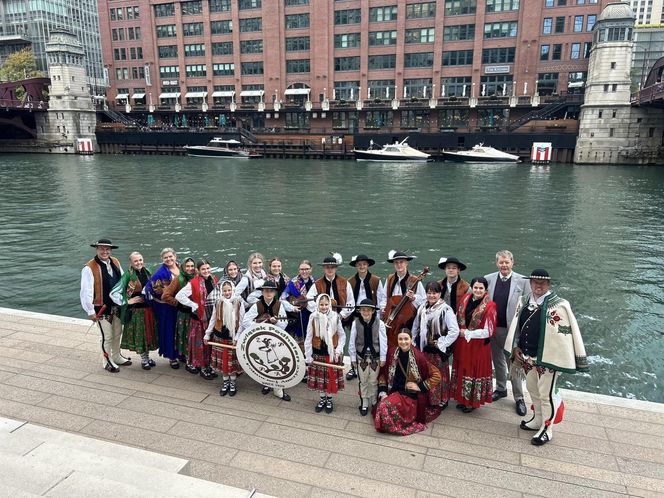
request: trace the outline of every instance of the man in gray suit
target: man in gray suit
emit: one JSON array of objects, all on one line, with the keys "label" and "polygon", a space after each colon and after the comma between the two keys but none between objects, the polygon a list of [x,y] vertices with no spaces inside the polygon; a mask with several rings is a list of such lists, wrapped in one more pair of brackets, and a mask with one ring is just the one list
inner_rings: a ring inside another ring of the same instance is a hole
[{"label": "man in gray suit", "polygon": [[514,258],[512,253],[507,250],[502,250],[496,253],[496,265],[500,271],[485,275],[488,282],[488,290],[490,298],[496,303],[497,311],[497,327],[494,335],[491,339],[492,355],[496,381],[496,388],[493,394],[493,402],[507,396],[507,385],[508,372],[512,386],[513,394],[516,404],[516,413],[521,416],[526,415],[526,407],[523,398],[523,381],[525,380],[522,369],[514,367],[512,363],[508,364],[503,348],[511,322],[514,317],[517,305],[521,297],[531,293],[529,281],[521,275],[513,271]]}]

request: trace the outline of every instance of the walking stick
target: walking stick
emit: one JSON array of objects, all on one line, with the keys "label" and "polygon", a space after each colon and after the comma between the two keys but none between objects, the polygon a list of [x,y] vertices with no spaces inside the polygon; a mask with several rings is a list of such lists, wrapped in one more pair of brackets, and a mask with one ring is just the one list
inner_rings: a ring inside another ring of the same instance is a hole
[{"label": "walking stick", "polygon": [[105,304],[95,316],[97,320],[96,321],[100,331],[101,335],[101,347],[103,356],[106,361],[105,369],[112,372],[120,371],[113,364],[110,359],[108,353],[105,349],[105,336],[103,328],[99,320],[99,318],[104,310]]},{"label": "walking stick", "polygon": [[94,326],[95,324],[106,308],[107,307],[104,303],[100,309],[98,313],[95,315],[94,319],[91,324],[88,328],[85,333],[85,335],[88,335],[90,331]]}]

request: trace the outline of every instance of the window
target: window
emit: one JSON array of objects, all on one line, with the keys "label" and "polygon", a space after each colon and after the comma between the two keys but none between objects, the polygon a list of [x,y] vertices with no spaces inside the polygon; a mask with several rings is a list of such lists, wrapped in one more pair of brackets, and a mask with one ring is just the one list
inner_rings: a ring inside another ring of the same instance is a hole
[{"label": "window", "polygon": [[180,73],[179,66],[175,65],[171,66],[160,66],[159,69],[160,79],[177,79]]},{"label": "window", "polygon": [[473,50],[460,50],[456,51],[444,51],[443,53],[442,62],[443,66],[472,65],[473,59]]},{"label": "window", "polygon": [[480,95],[485,96],[500,96],[511,95],[511,91],[513,79],[513,75],[493,75],[489,76],[482,76],[480,79]]},{"label": "window", "polygon": [[503,48],[483,49],[482,54],[482,64],[499,64],[512,63],[514,62],[516,49],[515,47],[507,47]]},{"label": "window", "polygon": [[616,62],[611,62],[611,65],[610,66],[612,70],[616,68]]},{"label": "window", "polygon": [[257,61],[253,62],[241,62],[241,75],[260,75],[264,74],[263,61]]},{"label": "window", "polygon": [[358,115],[357,111],[345,112],[340,112],[336,111],[332,113],[332,125],[333,129],[357,129]]},{"label": "window", "polygon": [[568,5],[567,4],[567,0],[558,0],[557,3],[557,4],[559,7],[564,6]]},{"label": "window", "polygon": [[590,42],[585,42],[584,45],[584,58],[589,58],[590,54],[590,50],[592,46],[592,43]]},{"label": "window", "polygon": [[210,24],[211,34],[215,35],[218,34],[226,34],[234,32],[232,26],[232,21],[228,20],[223,20],[221,21],[211,21]]},{"label": "window", "polygon": [[648,134],[649,138],[653,138],[654,137],[655,129],[654,127],[650,127],[649,130]]},{"label": "window", "polygon": [[613,137],[614,135],[614,128],[610,128],[609,131],[609,137]]},{"label": "window", "polygon": [[393,111],[367,111],[365,115],[365,128],[378,129],[387,128],[391,128],[393,124]]},{"label": "window", "polygon": [[598,112],[598,119],[601,119],[603,116],[603,112],[604,111],[600,110]]},{"label": "window", "polygon": [[613,109],[615,110],[612,110],[612,118],[616,118],[617,116],[617,110]]},{"label": "window", "polygon": [[139,8],[138,6],[135,6],[131,7],[127,7],[127,19],[139,19]]},{"label": "window", "polygon": [[231,0],[209,0],[209,9],[211,13],[218,12],[227,12],[231,10]]},{"label": "window", "polygon": [[405,33],[405,44],[416,43],[434,43],[434,28],[421,28],[419,29],[407,29]]},{"label": "window", "polygon": [[543,26],[542,33],[545,34],[551,34],[552,30],[553,18],[548,17],[543,19]]},{"label": "window", "polygon": [[409,98],[417,97],[415,98],[430,98],[432,93],[432,80],[429,78],[421,78],[417,79],[404,79],[404,87],[406,90],[406,96]]},{"label": "window", "polygon": [[462,109],[446,109],[444,110],[439,110],[439,126],[442,128],[456,128],[460,127],[463,128],[468,126],[469,116],[469,111]]},{"label": "window", "polygon": [[518,10],[519,8],[519,0],[486,0],[486,12],[498,12]]},{"label": "window", "polygon": [[140,27],[130,27],[128,28],[127,29],[128,39],[131,40],[140,40],[141,36]]},{"label": "window", "polygon": [[392,6],[388,6],[371,8],[369,10],[369,22],[380,22],[395,21],[397,18],[397,6],[396,5]]},{"label": "window", "polygon": [[333,99],[342,100],[351,100],[356,96],[359,85],[359,81],[340,81],[342,82],[334,81],[334,92]]},{"label": "window", "polygon": [[397,41],[397,31],[396,30],[392,31],[379,31],[369,32],[369,46],[390,45],[396,45]]},{"label": "window", "polygon": [[228,41],[226,42],[213,42],[211,45],[212,55],[229,55],[233,54],[233,42]]},{"label": "window", "polygon": [[476,13],[477,5],[477,0],[445,0],[445,16],[468,15],[473,15]]},{"label": "window", "polygon": [[286,38],[285,48],[287,52],[292,51],[302,51],[310,49],[310,36],[303,36],[301,37],[296,37]]},{"label": "window", "polygon": [[369,80],[368,85],[370,93],[370,97],[374,99],[379,98],[384,99],[394,98],[394,90],[395,80]]},{"label": "window", "polygon": [[539,94],[543,96],[546,95],[551,95],[557,93],[558,77],[558,73],[539,73],[538,77],[537,86]]},{"label": "window", "polygon": [[130,58],[133,60],[142,59],[143,57],[142,47],[131,47],[130,50]]},{"label": "window", "polygon": [[565,18],[564,16],[560,16],[555,18],[555,33],[564,33],[565,29]]},{"label": "window", "polygon": [[285,5],[288,6],[307,5],[309,4],[309,0],[285,0]]},{"label": "window", "polygon": [[441,94],[444,88],[445,97],[464,97],[468,95],[471,86],[472,76],[462,76],[460,77],[446,77],[441,79]]},{"label": "window", "polygon": [[603,86],[603,90],[605,93],[609,91],[609,84],[604,84]]},{"label": "window", "polygon": [[285,112],[285,128],[298,129],[308,129],[310,126],[309,117],[309,113]]},{"label": "window", "polygon": [[548,61],[550,57],[550,45],[546,44],[545,45],[541,45],[540,50],[540,61]]},{"label": "window", "polygon": [[238,6],[239,10],[258,9],[262,8],[261,7],[261,0],[238,0]]},{"label": "window", "polygon": [[436,10],[436,2],[425,2],[427,3],[411,4],[406,4],[406,19],[429,18],[435,18]]},{"label": "window", "polygon": [[201,56],[205,56],[205,44],[185,44],[184,47],[184,51],[185,57]]},{"label": "window", "polygon": [[291,29],[306,28],[310,26],[310,20],[309,13],[301,13],[303,14],[285,15],[285,25],[286,29]]},{"label": "window", "polygon": [[430,112],[425,110],[406,110],[401,112],[401,120],[400,127],[403,129],[411,129],[428,128],[430,124]]},{"label": "window", "polygon": [[618,85],[616,84],[612,84],[611,86],[611,90],[612,92],[616,92],[618,88]]},{"label": "window", "polygon": [[347,34],[338,34],[334,35],[334,48],[356,48],[360,46],[360,33],[351,33]]},{"label": "window", "polygon": [[130,79],[129,76],[129,68],[116,68],[116,79],[119,80],[125,80]]},{"label": "window", "polygon": [[584,16],[582,15],[578,16],[574,16],[574,21],[573,32],[583,32]]},{"label": "window", "polygon": [[205,64],[199,64],[197,65],[185,65],[185,73],[187,77],[206,77],[206,68]]},{"label": "window", "polygon": [[123,41],[125,38],[125,32],[124,28],[117,28],[112,29],[112,37],[113,41]]},{"label": "window", "polygon": [[334,57],[334,71],[344,71],[359,70],[360,66],[360,59],[359,55],[354,57]]},{"label": "window", "polygon": [[176,27],[173,23],[172,25],[160,25],[156,26],[156,38],[171,38],[177,36]]},{"label": "window", "polygon": [[336,25],[357,24],[361,22],[361,9],[351,9],[345,10],[335,11],[334,16],[334,24]]},{"label": "window", "polygon": [[484,26],[484,38],[495,38],[516,37],[517,33],[517,21],[511,21],[507,22],[486,23]]},{"label": "window", "polygon": [[125,48],[115,48],[114,51],[114,60],[125,60],[127,59],[126,50]]},{"label": "window", "polygon": [[552,60],[561,60],[562,56],[562,44],[555,44],[553,45],[552,56]]},{"label": "window", "polygon": [[469,40],[474,39],[475,29],[475,24],[466,24],[464,25],[460,25],[448,26],[444,27],[443,33],[443,37],[444,41]]},{"label": "window", "polygon": [[202,5],[202,0],[195,0],[191,1],[181,2],[181,12],[183,16],[190,15],[194,15],[201,14],[203,10]]},{"label": "window", "polygon": [[213,65],[213,76],[230,76],[234,75],[234,63],[218,63]]},{"label": "window", "polygon": [[572,43],[571,46],[570,59],[575,60],[575,59],[579,59],[580,57],[581,44],[579,43]]},{"label": "window", "polygon": [[396,54],[388,54],[384,55],[372,55],[368,57],[368,67],[370,70],[391,69],[396,67]]},{"label": "window", "polygon": [[197,22],[193,23],[183,23],[183,36],[202,36],[204,33],[203,22]]},{"label": "window", "polygon": [[545,6],[546,8],[550,8],[554,7],[554,0],[545,0]]},{"label": "window", "polygon": [[503,111],[503,109],[491,108],[487,109],[479,109],[478,112],[477,124],[481,127],[491,129],[500,128],[506,125],[509,117],[509,111]]},{"label": "window", "polygon": [[586,31],[592,31],[593,28],[596,22],[597,16],[595,15],[588,15],[586,21]]},{"label": "window", "polygon": [[302,59],[300,60],[286,60],[286,73],[306,73],[310,72],[310,59]]},{"label": "window", "polygon": [[259,18],[254,18],[240,19],[239,24],[240,32],[256,32],[262,30],[262,18],[258,17]]},{"label": "window", "polygon": [[240,43],[240,54],[258,54],[263,53],[263,40],[241,40]]},{"label": "window", "polygon": [[433,52],[426,52],[424,53],[408,53],[404,54],[404,67],[410,68],[433,67]]},{"label": "window", "polygon": [[168,45],[166,46],[158,46],[158,54],[159,58],[176,58],[178,55],[177,45]]},{"label": "window", "polygon": [[154,6],[154,13],[155,17],[169,17],[175,15],[175,8],[174,3],[167,3],[165,4],[158,4]]}]

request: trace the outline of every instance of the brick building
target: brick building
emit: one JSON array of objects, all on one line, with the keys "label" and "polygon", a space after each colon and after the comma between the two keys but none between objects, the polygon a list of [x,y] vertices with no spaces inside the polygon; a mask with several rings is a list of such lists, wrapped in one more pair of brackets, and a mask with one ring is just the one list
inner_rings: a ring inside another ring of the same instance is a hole
[{"label": "brick building", "polygon": [[308,129],[312,132],[344,131],[378,131],[501,128],[544,102],[583,91],[594,23],[608,0],[449,0],[427,1],[401,0],[202,0],[173,1],[153,0],[99,0],[99,15],[103,44],[103,57],[110,74],[109,102],[143,120],[152,110],[152,120],[181,123],[184,115],[188,124],[223,124],[240,121],[249,128]]}]

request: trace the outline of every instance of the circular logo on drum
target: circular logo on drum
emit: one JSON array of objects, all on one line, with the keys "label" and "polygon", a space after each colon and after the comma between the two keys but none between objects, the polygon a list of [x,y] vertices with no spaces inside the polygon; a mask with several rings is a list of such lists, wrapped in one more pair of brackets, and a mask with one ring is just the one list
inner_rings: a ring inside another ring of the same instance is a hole
[{"label": "circular logo on drum", "polygon": [[286,388],[294,386],[301,382],[304,376],[306,367],[304,361],[304,356],[297,342],[285,331],[271,324],[262,323],[255,325],[243,333],[237,345],[237,354],[238,360],[244,371],[252,378],[261,384],[269,387]]}]

